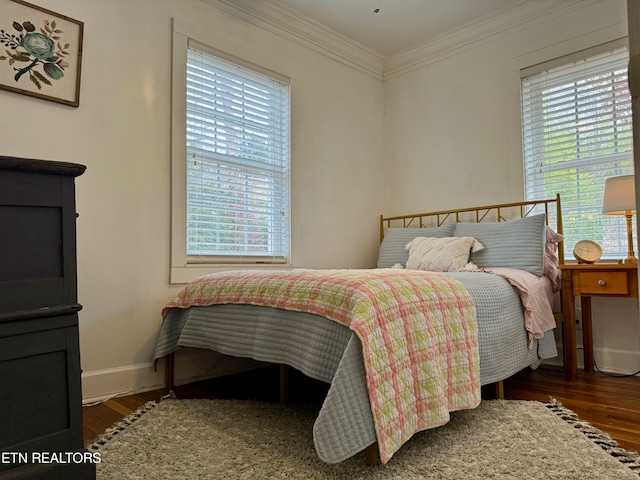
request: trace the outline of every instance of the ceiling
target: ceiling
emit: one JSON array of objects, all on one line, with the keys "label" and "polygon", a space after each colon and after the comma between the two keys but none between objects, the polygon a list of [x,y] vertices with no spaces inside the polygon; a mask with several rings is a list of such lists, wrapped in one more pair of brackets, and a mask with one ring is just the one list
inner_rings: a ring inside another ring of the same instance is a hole
[{"label": "ceiling", "polygon": [[[277,0],[273,3],[280,3],[292,8],[310,18],[321,23],[384,56],[390,55],[423,42],[430,38],[502,12],[520,4],[535,0]],[[376,8],[380,9],[378,13],[373,13]]]}]

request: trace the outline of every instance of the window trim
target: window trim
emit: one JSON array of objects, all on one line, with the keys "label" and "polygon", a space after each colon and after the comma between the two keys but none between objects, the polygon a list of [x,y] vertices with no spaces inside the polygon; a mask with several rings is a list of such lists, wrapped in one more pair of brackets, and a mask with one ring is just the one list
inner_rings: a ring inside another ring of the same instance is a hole
[{"label": "window trim", "polygon": [[186,81],[187,55],[190,40],[197,43],[198,47],[206,47],[206,51],[222,58],[236,62],[277,79],[289,79],[280,74],[244,61],[239,62],[237,58],[208,46],[215,42],[207,41],[209,36],[205,30],[174,17],[172,36],[172,70],[171,105],[171,207],[170,284],[183,284],[210,273],[232,269],[291,268],[291,243],[289,247],[290,253],[287,263],[253,263],[242,262],[214,263],[208,262],[194,263],[187,254],[186,229],[187,231],[186,164]]},{"label": "window trim", "polygon": [[556,58],[520,69],[520,78],[528,77],[542,72],[548,70],[563,66],[573,62],[615,50],[629,46],[628,45],[626,36],[611,41]]}]

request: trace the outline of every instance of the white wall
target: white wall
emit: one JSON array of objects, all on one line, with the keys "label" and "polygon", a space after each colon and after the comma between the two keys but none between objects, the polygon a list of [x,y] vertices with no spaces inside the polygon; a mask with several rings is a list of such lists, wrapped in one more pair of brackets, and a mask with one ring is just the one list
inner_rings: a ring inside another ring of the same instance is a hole
[{"label": "white wall", "polygon": [[[385,138],[387,215],[517,201],[523,198],[523,180],[520,112],[520,69],[627,35],[626,2],[622,0],[580,1],[579,7],[537,17],[514,28],[506,28],[490,38],[483,38],[472,45],[464,44],[407,73],[394,75],[385,82]],[[629,372],[640,370],[640,324],[637,299],[595,299],[593,303],[594,340],[595,356],[599,366],[612,371]],[[550,6],[561,7],[561,2],[545,2]],[[455,37],[447,40],[453,45]]]},{"label": "white wall", "polygon": [[[170,153],[171,17],[210,29],[217,41],[215,47],[290,77],[292,88],[292,222],[293,262],[302,267],[370,267],[375,265],[378,215],[382,212],[383,162],[382,134],[383,88],[380,80],[195,0],[38,0],[38,5],[85,22],[80,105],[77,109],[0,90],[0,137],[3,155],[85,163],[88,171],[77,179],[79,301],[84,307],[80,315],[80,328],[84,397],[88,399],[161,384],[163,375],[152,370],[150,360],[160,324],[162,307],[178,287],[169,285],[170,207]],[[193,366],[200,357],[195,355],[180,359],[178,367]]]}]

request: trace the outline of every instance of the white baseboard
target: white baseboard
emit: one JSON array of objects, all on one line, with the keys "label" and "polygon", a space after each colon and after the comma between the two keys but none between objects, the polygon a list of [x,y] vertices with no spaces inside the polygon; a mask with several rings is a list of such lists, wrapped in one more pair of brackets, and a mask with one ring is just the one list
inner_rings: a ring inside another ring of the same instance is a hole
[{"label": "white baseboard", "polygon": [[[165,366],[164,359],[160,359],[155,370],[152,362],[132,365],[121,367],[83,372],[82,377],[83,405],[87,405],[102,402],[115,397],[143,392],[165,387]],[[231,357],[205,350],[185,349],[175,353],[175,367],[174,384],[179,385],[263,367],[265,363],[246,358]]]},{"label": "white baseboard", "polygon": [[[606,373],[614,374],[627,375],[634,374],[640,370],[640,351],[634,351],[606,348],[594,346],[594,357],[599,370]],[[558,356],[544,361],[545,365],[563,366],[563,345],[557,343]],[[582,345],[580,343],[577,358],[578,368],[583,369],[584,365],[582,349]],[[581,337],[581,332],[578,330],[578,337]]]},{"label": "white baseboard", "polygon": [[594,356],[598,369],[603,372],[614,374],[630,375],[640,371],[640,352],[607,348],[600,348],[596,346],[594,349]]},{"label": "white baseboard", "polygon": [[101,402],[114,397],[146,391],[161,388],[164,384],[164,368],[161,364],[156,372],[151,362],[144,364],[139,364],[116,368],[99,370],[88,372],[83,372],[82,377],[83,405]]}]

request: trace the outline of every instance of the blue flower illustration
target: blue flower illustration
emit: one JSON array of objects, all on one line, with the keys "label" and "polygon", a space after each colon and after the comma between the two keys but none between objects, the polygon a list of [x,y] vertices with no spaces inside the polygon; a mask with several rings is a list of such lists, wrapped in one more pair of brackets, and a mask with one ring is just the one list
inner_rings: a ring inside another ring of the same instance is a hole
[{"label": "blue flower illustration", "polygon": [[22,38],[21,45],[29,54],[35,57],[39,60],[45,60],[54,56],[55,45],[54,41],[40,33],[28,33]]},{"label": "blue flower illustration", "polygon": [[[55,21],[44,20],[44,26],[36,33],[36,28],[29,20],[22,23],[14,21],[12,25],[18,34],[11,33],[0,29],[0,44],[7,46],[6,55],[0,55],[0,61],[8,60],[8,65],[13,66],[16,62],[29,64],[21,68],[13,67],[15,72],[14,79],[17,83],[23,75],[28,74],[28,78],[38,89],[42,89],[43,84],[52,86],[50,79],[55,80],[63,79],[64,71],[70,65],[63,59],[68,54],[69,44],[61,44],[61,36],[64,32],[58,28]],[[42,73],[35,68],[42,64]]]}]

